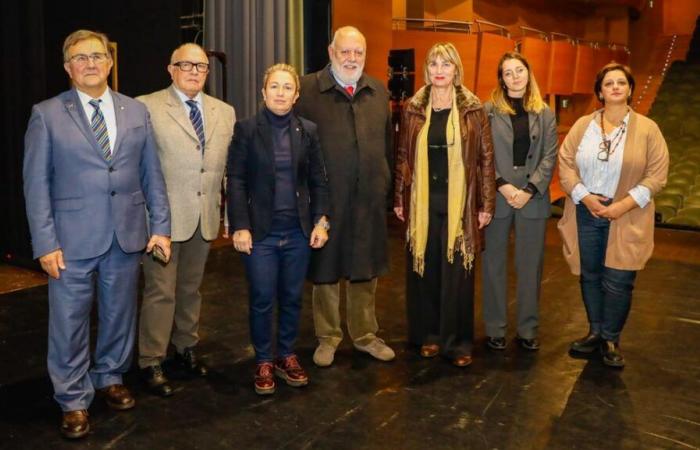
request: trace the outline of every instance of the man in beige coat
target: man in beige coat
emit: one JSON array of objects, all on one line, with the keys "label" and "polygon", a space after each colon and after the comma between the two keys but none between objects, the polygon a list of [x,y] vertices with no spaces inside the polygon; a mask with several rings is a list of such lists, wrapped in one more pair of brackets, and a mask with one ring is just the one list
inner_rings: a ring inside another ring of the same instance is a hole
[{"label": "man in beige coat", "polygon": [[208,57],[200,46],[188,42],[173,51],[168,69],[174,83],[166,89],[136,98],[146,105],[150,115],[171,208],[172,232],[172,257],[166,265],[149,256],[143,258],[145,282],[139,332],[139,364],[144,378],[153,393],[164,397],[172,394],[172,389],[161,367],[171,341],[176,350],[174,361],[192,376],[205,376],[208,368],[197,359],[194,350],[199,340],[198,332],[201,301],[199,290],[211,241],[217,237],[220,219],[220,188],[235,121],[235,112],[231,106],[202,92],[209,70]]}]

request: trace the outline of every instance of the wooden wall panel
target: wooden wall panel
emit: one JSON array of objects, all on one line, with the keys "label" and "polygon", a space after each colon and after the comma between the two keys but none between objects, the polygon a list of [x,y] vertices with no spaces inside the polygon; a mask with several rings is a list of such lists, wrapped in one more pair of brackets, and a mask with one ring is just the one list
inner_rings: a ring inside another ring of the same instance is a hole
[{"label": "wooden wall panel", "polygon": [[596,49],[595,56],[595,71],[596,73],[605,65],[613,61],[615,58],[614,52],[608,48],[600,48]]},{"label": "wooden wall panel", "polygon": [[595,53],[592,47],[585,45],[578,45],[576,49],[576,60],[572,90],[572,94],[588,94],[591,92],[597,68],[595,66]]},{"label": "wooden wall panel", "polygon": [[621,49],[612,52],[613,60],[619,63],[627,65],[629,64],[630,56],[625,50]]},{"label": "wooden wall panel", "polygon": [[388,58],[392,37],[392,3],[388,1],[358,0],[332,0],[332,33],[341,26],[352,25],[359,29],[365,36],[367,43],[367,56],[365,66],[365,72],[378,79],[386,86],[388,78]]},{"label": "wooden wall panel", "polygon": [[476,86],[474,90],[476,94],[482,101],[486,101],[490,97],[491,91],[497,86],[497,78],[498,62],[504,53],[515,49],[515,42],[511,39],[507,37],[490,33],[480,33],[479,40],[476,76]]},{"label": "wooden wall panel", "polygon": [[533,73],[543,95],[548,94],[549,78],[549,70],[551,46],[549,42],[533,37],[527,36],[522,38],[520,52],[528,59]]},{"label": "wooden wall panel", "polygon": [[424,60],[429,49],[437,42],[449,42],[453,43],[459,52],[464,70],[463,79],[464,85],[472,91],[474,88],[475,82],[477,51],[477,36],[464,33],[452,32],[446,32],[423,30],[394,30],[392,34],[392,49],[409,49],[413,48],[415,53],[415,71],[416,89],[424,84],[423,78]]},{"label": "wooden wall panel", "polygon": [[551,94],[564,95],[570,95],[573,89],[574,75],[576,63],[576,47],[572,44],[566,41],[554,41],[550,43],[549,73],[548,78],[549,82],[547,92]]}]

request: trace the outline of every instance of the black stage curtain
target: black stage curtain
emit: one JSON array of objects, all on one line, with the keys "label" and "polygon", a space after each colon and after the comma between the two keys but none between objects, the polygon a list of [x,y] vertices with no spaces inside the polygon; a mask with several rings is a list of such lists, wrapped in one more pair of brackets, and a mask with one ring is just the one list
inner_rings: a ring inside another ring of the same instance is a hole
[{"label": "black stage curtain", "polygon": [[83,28],[105,32],[118,45],[118,87],[120,92],[130,96],[135,96],[164,88],[171,83],[166,69],[171,51],[181,43],[180,16],[182,2],[169,0],[94,2],[90,0],[75,0],[68,2],[49,0],[8,0],[0,2],[0,62],[2,66],[0,88],[0,143],[3,149],[0,159],[0,203],[4,216],[0,226],[0,253],[4,261],[18,265],[39,268],[32,258],[22,190],[23,139],[32,105],[68,89],[70,84],[64,71],[61,50],[64,38],[72,31]]},{"label": "black stage curtain", "polygon": [[22,189],[23,138],[32,105],[39,99],[47,98],[44,39],[44,1],[40,0],[11,1],[0,2],[0,58],[2,78],[0,85],[0,120],[1,127],[0,142],[2,148],[0,170],[0,206],[3,218],[0,222],[0,250],[3,260],[20,265],[39,267],[32,261],[29,232],[26,219]]}]

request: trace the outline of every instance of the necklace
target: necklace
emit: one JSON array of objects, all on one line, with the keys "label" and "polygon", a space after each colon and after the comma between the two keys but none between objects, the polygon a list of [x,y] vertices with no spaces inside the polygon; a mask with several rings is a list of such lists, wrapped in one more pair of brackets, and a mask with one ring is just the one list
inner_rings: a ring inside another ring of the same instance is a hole
[{"label": "necklace", "polygon": [[609,139],[607,139],[605,129],[603,114],[601,111],[600,122],[602,137],[602,141],[599,146],[600,150],[597,156],[598,160],[605,162],[609,161],[610,155],[613,154],[623,139],[626,131],[626,123],[624,119],[614,135]]}]

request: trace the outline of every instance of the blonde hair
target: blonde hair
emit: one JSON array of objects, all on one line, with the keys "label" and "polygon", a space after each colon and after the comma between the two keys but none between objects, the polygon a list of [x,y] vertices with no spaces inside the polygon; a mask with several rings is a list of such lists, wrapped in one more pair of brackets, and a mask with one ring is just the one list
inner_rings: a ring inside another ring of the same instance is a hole
[{"label": "blonde hair", "polygon": [[430,85],[429,64],[437,59],[437,57],[441,57],[442,59],[451,63],[455,66],[455,75],[453,81],[453,86],[460,86],[463,81],[463,67],[460,56],[454,44],[447,42],[441,42],[434,44],[428,51],[424,63],[424,80],[426,85]]},{"label": "blonde hair", "polygon": [[68,52],[69,48],[81,41],[92,39],[100,41],[103,45],[108,58],[111,59],[111,54],[109,50],[109,38],[103,33],[89,30],[81,29],[68,35],[64,41],[62,49],[63,53],[64,63],[69,61]]},{"label": "blonde hair", "polygon": [[298,74],[295,68],[289,64],[283,63],[277,63],[267,68],[264,73],[263,78],[263,89],[266,88],[269,77],[275,72],[280,71],[289,73],[295,81],[295,92],[298,92],[300,88],[300,82]]},{"label": "blonde hair", "polygon": [[501,58],[498,64],[498,83],[492,92],[491,97],[491,101],[498,111],[505,114],[516,115],[515,111],[512,106],[507,97],[507,89],[503,77],[503,64],[508,60],[515,59],[521,62],[528,71],[528,80],[523,100],[523,106],[526,111],[538,114],[545,108],[546,104],[543,100],[537,83],[534,75],[526,58],[518,52],[506,52]]}]

